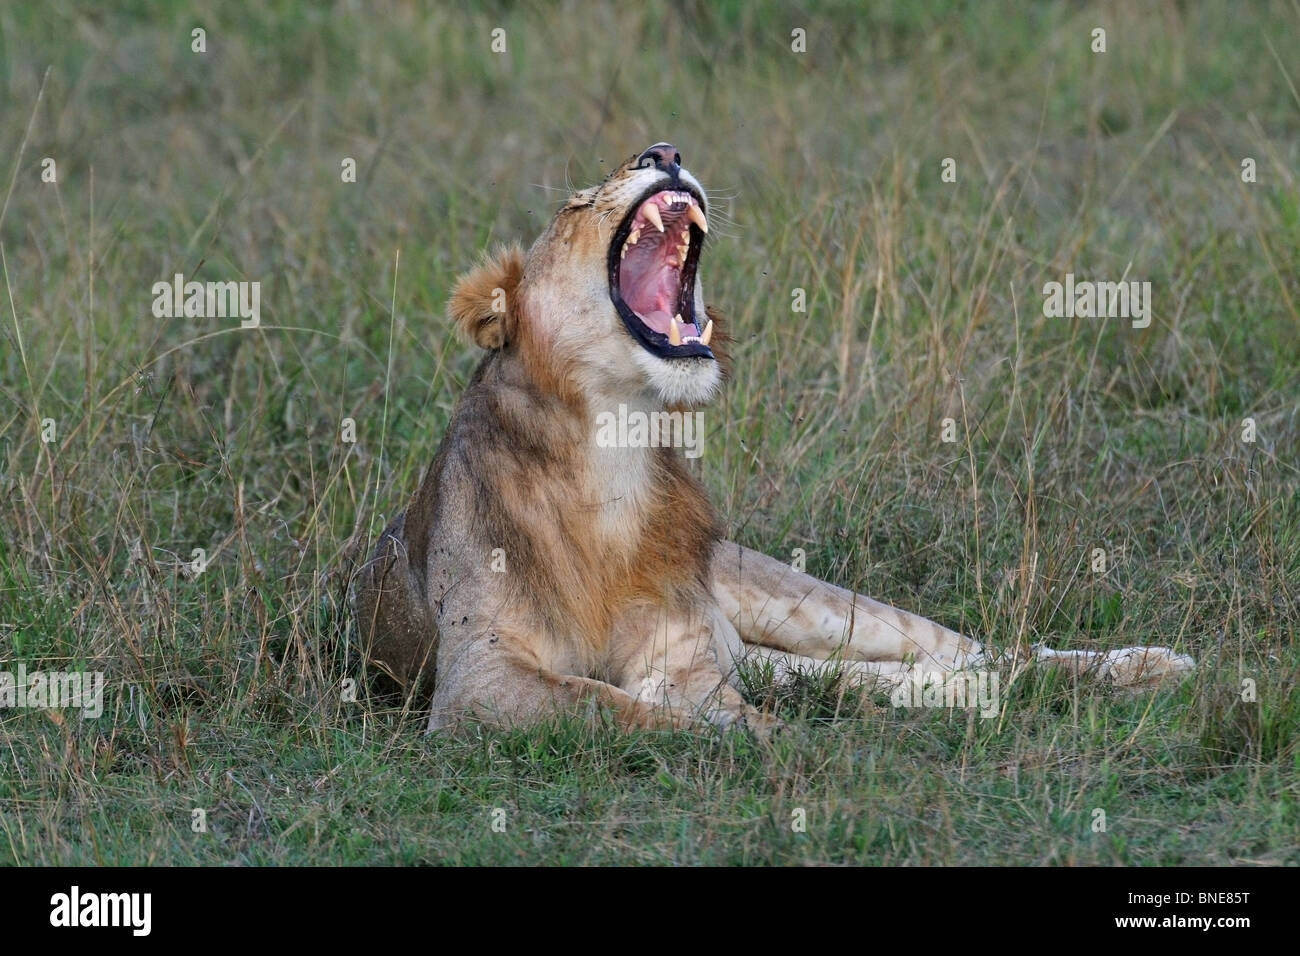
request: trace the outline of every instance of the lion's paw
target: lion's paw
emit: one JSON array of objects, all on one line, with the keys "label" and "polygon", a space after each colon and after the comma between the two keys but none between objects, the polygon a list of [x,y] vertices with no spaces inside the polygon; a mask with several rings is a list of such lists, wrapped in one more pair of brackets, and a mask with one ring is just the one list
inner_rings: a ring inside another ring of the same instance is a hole
[{"label": "lion's paw", "polygon": [[743,730],[760,740],[768,739],[786,727],[785,723],[775,716],[748,705],[744,706],[738,710],[719,711],[710,716],[710,722],[721,731]]},{"label": "lion's paw", "polygon": [[1098,663],[1098,674],[1119,686],[1149,685],[1185,675],[1195,670],[1196,664],[1193,658],[1164,647],[1131,647],[1107,652]]}]

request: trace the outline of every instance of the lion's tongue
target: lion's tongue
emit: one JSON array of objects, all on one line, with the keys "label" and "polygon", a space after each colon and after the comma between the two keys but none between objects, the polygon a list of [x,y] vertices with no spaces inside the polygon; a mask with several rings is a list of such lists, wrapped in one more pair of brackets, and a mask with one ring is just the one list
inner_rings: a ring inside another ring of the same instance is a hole
[{"label": "lion's tongue", "polygon": [[672,318],[666,310],[658,309],[647,314],[638,313],[645,325],[653,330],[661,333],[667,335],[670,323]]},{"label": "lion's tongue", "polygon": [[[666,251],[661,243],[643,239],[641,247],[633,246],[620,267],[620,289],[624,300],[649,328],[667,336],[681,289],[679,268],[666,262]],[[698,336],[699,332],[693,323],[686,323],[680,329],[681,335]]]}]

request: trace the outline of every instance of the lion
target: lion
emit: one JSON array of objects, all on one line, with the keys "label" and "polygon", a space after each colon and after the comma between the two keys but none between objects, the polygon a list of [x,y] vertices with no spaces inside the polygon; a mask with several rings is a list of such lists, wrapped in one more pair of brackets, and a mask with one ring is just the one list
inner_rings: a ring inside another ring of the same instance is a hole
[{"label": "lion", "polygon": [[[527,252],[517,245],[498,249],[454,285],[447,311],[457,331],[486,353],[456,406],[434,459],[408,506],[383,532],[356,580],[355,604],[364,657],[408,693],[428,702],[430,732],[468,717],[504,726],[532,723],[559,712],[606,712],[623,728],[745,727],[760,733],[780,723],[745,701],[739,689],[741,662],[757,659],[774,679],[830,668],[864,689],[889,691],[925,671],[945,676],[995,664],[999,657],[974,640],[931,621],[827,582],[724,538],[720,520],[681,449],[667,441],[602,441],[598,431],[612,414],[652,417],[665,423],[714,399],[728,372],[723,318],[705,302],[699,267],[709,228],[708,197],[673,145],[660,142],[627,159],[599,185],[573,193]],[[1061,652],[1036,645],[1026,656],[1131,686],[1191,671],[1194,660],[1163,647]]]}]

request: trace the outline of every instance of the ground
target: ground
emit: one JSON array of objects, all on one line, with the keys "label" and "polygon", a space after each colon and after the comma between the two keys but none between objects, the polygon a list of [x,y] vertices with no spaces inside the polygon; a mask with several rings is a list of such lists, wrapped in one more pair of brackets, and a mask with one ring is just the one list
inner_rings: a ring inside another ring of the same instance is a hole
[{"label": "ground", "polygon": [[[819,5],[817,14],[773,3],[580,6],[395,4],[381,17],[350,3],[89,5],[31,0],[0,8],[3,297],[0,316],[0,670],[102,670],[108,682],[100,718],[49,708],[0,710],[0,861],[15,863],[468,863],[1275,864],[1300,861],[1300,490],[1300,281],[1300,68],[1293,57],[1300,18],[1293,4],[884,3]],[[369,694],[343,599],[346,567],[413,490],[476,358],[442,317],[449,285],[492,240],[531,239],[567,192],[657,139],[671,140],[714,198],[703,288],[731,318],[735,367],[725,398],[707,412],[701,471],[735,538],[831,579],[993,643],[1096,648],[1172,644],[1203,662],[1190,681],[1139,697],[1041,674],[1004,674],[998,715],[905,707],[809,678],[773,697],[754,682],[750,698],[783,714],[790,729],[773,741],[616,731],[565,720],[534,730],[424,737],[422,717]],[[1065,277],[1151,282],[1152,322],[1045,316],[1043,286]],[[261,321],[154,316],[152,285],[185,277],[261,282]]]}]

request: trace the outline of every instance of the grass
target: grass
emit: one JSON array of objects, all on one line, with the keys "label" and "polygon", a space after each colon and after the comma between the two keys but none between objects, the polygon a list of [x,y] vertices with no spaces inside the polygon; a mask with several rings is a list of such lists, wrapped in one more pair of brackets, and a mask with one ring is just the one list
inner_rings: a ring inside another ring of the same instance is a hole
[{"label": "grass", "polygon": [[[95,721],[57,710],[0,710],[0,860],[17,864],[476,863],[1282,864],[1300,862],[1300,482],[1300,189],[1300,72],[1293,59],[1300,14],[1294,2],[1004,5],[937,2],[817,5],[682,2],[591,10],[574,4],[388,5],[381,16],[287,0],[249,5],[32,1],[0,8],[3,305],[0,333],[0,670],[86,668],[107,673],[106,713]],[[421,717],[367,695],[344,598],[347,564],[412,492],[477,357],[452,338],[441,312],[451,283],[491,241],[533,237],[571,186],[592,181],[625,155],[668,137],[715,197],[705,292],[731,316],[735,369],[725,398],[710,412],[702,473],[737,540],[783,557],[804,548],[809,571],[1001,645],[1027,640],[1092,649],[1155,641],[1192,652],[1204,665],[1182,686],[1137,698],[1035,672],[1005,686],[1000,716],[894,709],[814,678],[750,695],[792,725],[775,741],[616,731],[565,720],[532,730],[423,737]],[[153,318],[151,285],[173,275],[262,282],[262,329],[229,320]],[[1041,288],[1065,275],[1153,283],[1153,323],[1043,317]],[[190,52],[193,27],[207,29],[207,53]],[[1088,49],[1096,25],[1107,28],[1107,53]],[[56,159],[58,183],[41,182],[42,158]],[[790,52],[793,28],[807,30],[807,53]],[[357,160],[357,183],[341,182],[342,158]],[[956,159],[957,183],[940,181],[943,158]],[[495,27],[506,30],[507,53],[489,52]],[[344,417],[356,421],[357,443],[339,440]],[[1242,158],[1256,160],[1257,182],[1241,181]]]}]

